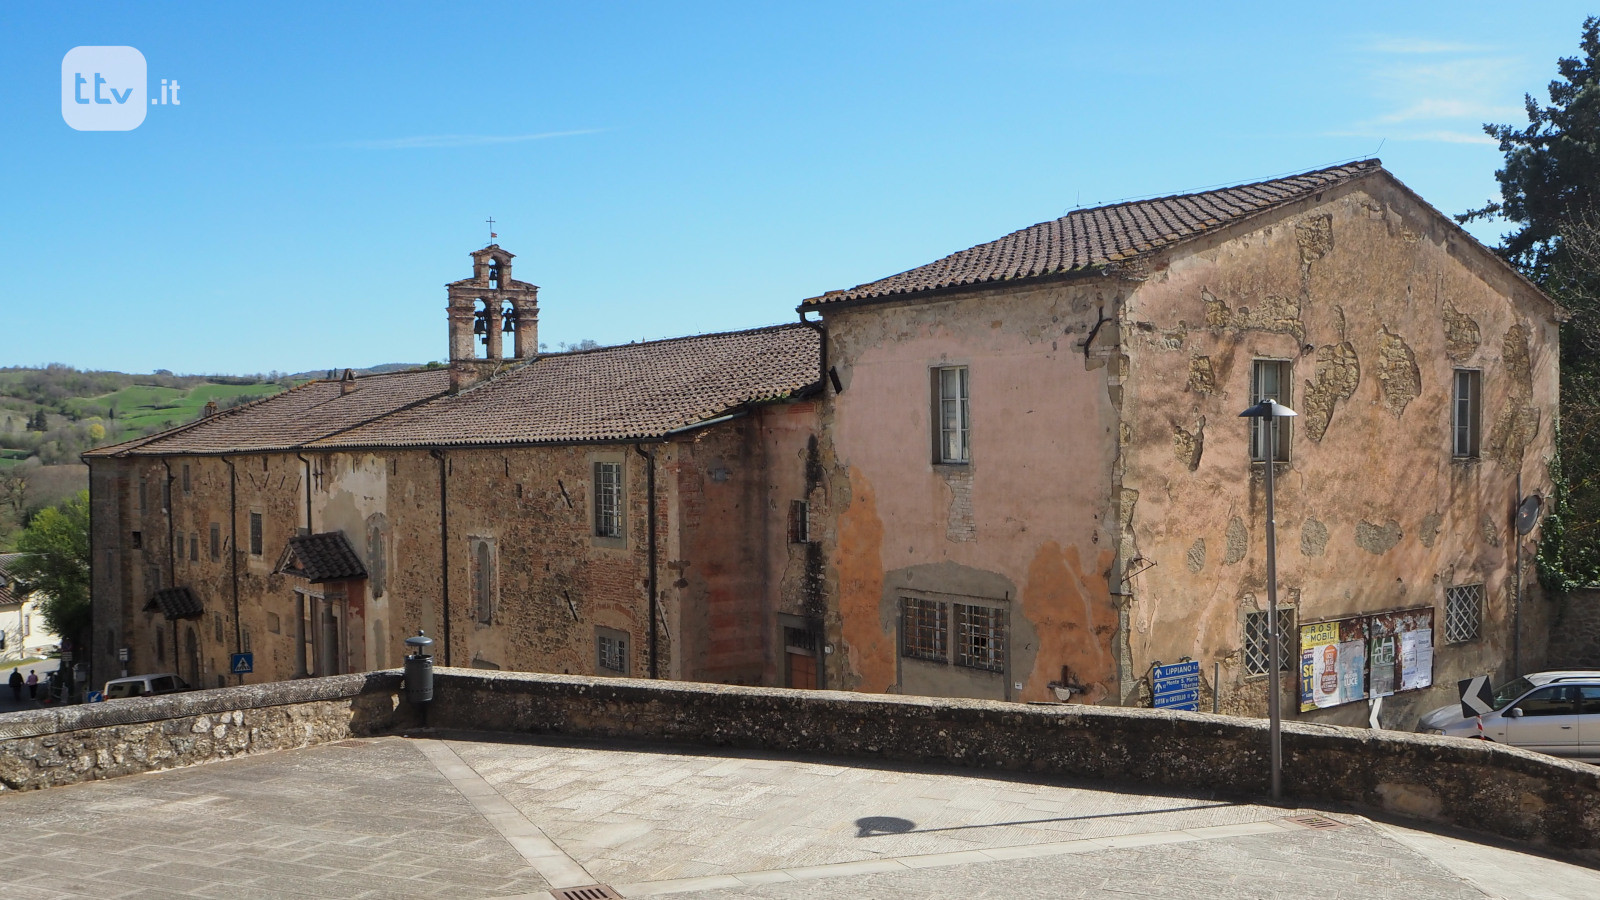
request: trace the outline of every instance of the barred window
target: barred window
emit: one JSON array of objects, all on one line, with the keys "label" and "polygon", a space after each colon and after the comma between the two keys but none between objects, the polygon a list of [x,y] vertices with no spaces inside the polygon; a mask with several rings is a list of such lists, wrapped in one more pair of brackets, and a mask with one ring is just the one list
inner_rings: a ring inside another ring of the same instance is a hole
[{"label": "barred window", "polygon": [[809,506],[808,501],[802,500],[791,500],[789,524],[789,542],[794,543],[810,543],[809,526]]},{"label": "barred window", "polygon": [[957,629],[957,664],[995,672],[1005,671],[1005,633],[1004,610],[999,608],[961,604],[954,604]]},{"label": "barred window", "polygon": [[252,556],[261,556],[263,552],[263,517],[261,513],[251,512],[249,516],[249,532],[250,552]]},{"label": "barred window", "polygon": [[1454,586],[1446,590],[1445,616],[1445,641],[1451,643],[1475,640],[1480,634],[1482,618],[1483,584]]},{"label": "barred window", "polygon": [[622,464],[615,462],[595,462],[594,467],[594,521],[595,535],[599,537],[619,538],[623,536],[622,525]]},{"label": "barred window", "polygon": [[[1268,674],[1271,665],[1269,629],[1269,613],[1265,611],[1247,613],[1245,624],[1244,659],[1247,674],[1254,675]],[[1280,652],[1279,667],[1281,671],[1292,671],[1298,663],[1294,653],[1294,609],[1280,606],[1278,610],[1278,632]]]},{"label": "barred window", "polygon": [[902,653],[905,657],[943,663],[948,663],[948,611],[946,603],[918,598],[907,597],[902,599]]}]

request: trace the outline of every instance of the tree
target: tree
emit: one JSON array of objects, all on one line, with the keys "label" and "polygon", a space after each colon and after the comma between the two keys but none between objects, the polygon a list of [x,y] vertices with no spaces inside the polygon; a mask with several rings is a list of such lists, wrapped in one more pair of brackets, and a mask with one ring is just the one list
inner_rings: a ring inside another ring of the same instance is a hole
[{"label": "tree", "polygon": [[58,635],[80,641],[86,636],[91,625],[89,531],[89,503],[87,491],[80,491],[76,496],[37,513],[16,540],[16,547],[21,556],[13,565],[13,572],[21,582],[44,595],[38,606],[50,629]]},{"label": "tree", "polygon": [[1457,217],[1463,222],[1500,216],[1517,226],[1504,236],[1498,252],[1572,313],[1561,334],[1561,417],[1557,458],[1551,468],[1558,482],[1550,517],[1545,524],[1539,557],[1540,574],[1547,587],[1558,592],[1600,581],[1600,18],[1586,18],[1579,41],[1581,55],[1557,61],[1560,78],[1548,84],[1549,104],[1542,106],[1530,95],[1525,95],[1527,126],[1485,124],[1485,132],[1498,140],[1505,167],[1496,172],[1502,199]]}]

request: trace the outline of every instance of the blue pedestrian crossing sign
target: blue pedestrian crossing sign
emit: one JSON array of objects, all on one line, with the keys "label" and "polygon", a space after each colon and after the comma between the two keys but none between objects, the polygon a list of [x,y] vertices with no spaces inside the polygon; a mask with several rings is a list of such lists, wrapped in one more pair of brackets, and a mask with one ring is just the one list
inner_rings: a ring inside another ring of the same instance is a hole
[{"label": "blue pedestrian crossing sign", "polygon": [[1155,664],[1151,674],[1153,708],[1198,711],[1200,678],[1198,661],[1185,661],[1176,664],[1168,665]]},{"label": "blue pedestrian crossing sign", "polygon": [[238,675],[249,674],[253,672],[253,653],[245,652],[247,653],[236,653],[231,655],[231,665],[230,670],[232,674]]}]

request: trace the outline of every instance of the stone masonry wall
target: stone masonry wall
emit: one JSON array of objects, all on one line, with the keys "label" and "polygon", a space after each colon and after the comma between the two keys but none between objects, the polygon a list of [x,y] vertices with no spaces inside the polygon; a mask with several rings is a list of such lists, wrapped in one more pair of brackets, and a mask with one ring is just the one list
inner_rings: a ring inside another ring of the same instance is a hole
[{"label": "stone masonry wall", "polygon": [[[659,741],[924,763],[952,764],[1050,777],[1094,778],[1180,790],[1214,790],[1226,795],[1259,796],[1268,793],[1267,724],[1260,720],[1146,709],[1042,705],[711,685],[436,669],[436,698],[428,714],[432,727]],[[1340,804],[1472,829],[1600,861],[1600,769],[1496,744],[1397,732],[1287,723],[1283,728],[1285,797],[1298,801]]]},{"label": "stone masonry wall", "polygon": [[410,712],[396,700],[402,677],[394,671],[240,687],[0,715],[0,792],[36,789],[202,763],[259,752],[294,748],[391,730]]},{"label": "stone masonry wall", "polygon": [[1551,669],[1580,668],[1600,668],[1600,589],[1583,589],[1558,597],[1558,612],[1550,632],[1547,667]]}]

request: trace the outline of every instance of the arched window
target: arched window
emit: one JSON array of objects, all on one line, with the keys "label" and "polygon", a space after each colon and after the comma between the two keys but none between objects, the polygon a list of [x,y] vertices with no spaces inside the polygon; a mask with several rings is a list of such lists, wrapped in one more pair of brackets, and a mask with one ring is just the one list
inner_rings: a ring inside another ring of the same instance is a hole
[{"label": "arched window", "polygon": [[494,608],[494,586],[493,549],[492,542],[487,540],[477,540],[475,544],[472,560],[472,580],[476,619],[480,624],[492,624]]},{"label": "arched window", "polygon": [[491,259],[488,268],[488,284],[491,289],[498,289],[501,287],[500,266],[498,260]]}]

